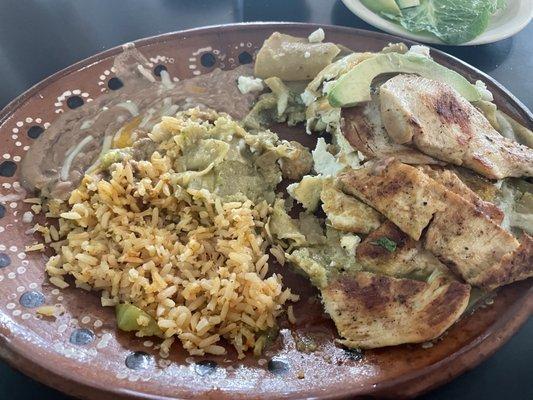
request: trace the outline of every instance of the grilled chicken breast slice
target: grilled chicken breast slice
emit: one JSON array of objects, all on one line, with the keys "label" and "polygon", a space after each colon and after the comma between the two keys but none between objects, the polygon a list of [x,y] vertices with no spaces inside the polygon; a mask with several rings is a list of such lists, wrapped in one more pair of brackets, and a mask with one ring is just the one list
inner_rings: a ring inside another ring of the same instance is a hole
[{"label": "grilled chicken breast slice", "polygon": [[[383,274],[396,277],[396,278],[409,276],[411,278],[424,279],[437,269],[446,274],[447,268],[433,254],[421,247],[423,243],[415,241],[397,227],[391,221],[386,221],[380,227],[369,234],[356,248],[356,258],[366,271]],[[387,244],[393,245],[394,249],[387,248]]]},{"label": "grilled chicken breast slice", "polygon": [[380,226],[382,218],[380,214],[372,208],[361,201],[351,196],[347,195],[335,187],[333,182],[328,181],[324,183],[320,196],[323,210],[334,228],[345,232],[364,233],[368,233]]},{"label": "grilled chicken breast slice", "polygon": [[418,166],[420,170],[445,187],[449,190],[459,195],[471,203],[491,219],[498,224],[501,224],[504,217],[503,211],[491,202],[485,201],[466,185],[453,171],[438,167],[422,166]]},{"label": "grilled chicken breast slice", "polygon": [[457,165],[462,165],[492,179],[501,179],[507,177],[533,176],[533,150],[516,142],[504,137],[495,130],[483,114],[451,87],[444,83],[413,75],[402,74],[391,78],[380,87],[381,115],[387,132],[397,144],[411,144],[429,156]]},{"label": "grilled chicken breast slice", "polygon": [[333,320],[342,339],[341,343],[349,347],[360,348],[375,348],[410,343],[424,342],[437,338],[459,318],[468,304],[470,290],[470,286],[455,281],[449,282],[443,277],[438,277],[430,283],[407,279],[397,279],[360,271],[354,275],[343,274],[332,281],[321,291],[324,307]]},{"label": "grilled chicken breast slice", "polygon": [[424,154],[418,150],[410,147],[395,143],[389,136],[382,122],[380,110],[379,100],[376,95],[373,100],[363,105],[350,108],[343,108],[341,112],[341,131],[349,143],[368,158],[384,158],[393,156],[399,160],[408,164],[436,164],[440,162]]},{"label": "grilled chicken breast slice", "polygon": [[442,194],[445,188],[427,175],[415,168],[394,160],[390,162],[382,161],[371,166],[355,170],[349,170],[338,175],[337,184],[344,192],[360,199],[383,214],[404,232],[415,240],[419,240],[422,233],[436,212],[445,208]]},{"label": "grilled chicken breast slice", "polygon": [[515,237],[491,220],[482,212],[460,196],[448,191],[446,195],[446,208],[436,213],[427,230],[424,240],[424,247],[435,255],[451,269],[469,283],[487,289],[491,289],[533,276],[533,243],[530,237],[526,235],[521,245]]},{"label": "grilled chicken breast slice", "polygon": [[524,240],[521,246],[516,238],[493,221],[481,210],[473,204],[457,194],[449,190],[417,168],[393,160],[385,165],[376,164],[356,170],[345,171],[337,177],[338,184],[344,192],[355,196],[379,211],[404,232],[415,240],[419,240],[425,229],[424,247],[436,256],[441,261],[470,284],[486,288],[507,284],[533,276],[533,264],[531,260],[531,240]]},{"label": "grilled chicken breast slice", "polygon": [[533,276],[533,238],[525,233],[521,240],[520,246],[514,252],[506,254],[499,263],[495,264],[490,268],[485,269],[476,277],[471,280],[473,284],[484,287],[485,289],[490,290],[506,284],[505,283],[523,280]]}]

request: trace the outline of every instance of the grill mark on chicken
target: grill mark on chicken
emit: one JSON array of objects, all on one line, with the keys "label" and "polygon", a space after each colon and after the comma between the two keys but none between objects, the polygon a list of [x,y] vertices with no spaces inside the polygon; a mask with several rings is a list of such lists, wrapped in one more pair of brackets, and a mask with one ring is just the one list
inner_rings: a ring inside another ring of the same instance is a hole
[{"label": "grill mark on chicken", "polygon": [[[384,308],[392,299],[390,292],[391,280],[383,276],[377,276],[373,277],[372,285],[363,285],[357,280],[345,275],[343,276],[337,281],[342,291],[352,298],[360,298],[363,305],[366,309],[371,310],[379,308]],[[424,284],[420,282],[414,281],[410,281],[408,285],[403,285],[403,290],[408,290],[411,295]]]},{"label": "grill mark on chicken", "polygon": [[453,282],[444,292],[441,296],[436,297],[429,305],[429,308],[433,310],[438,310],[441,312],[435,312],[428,315],[428,323],[431,325],[438,325],[444,323],[449,317],[449,312],[452,307],[450,306],[458,299],[463,297],[465,293],[465,285],[460,284],[457,282]]},{"label": "grill mark on chicken", "polygon": [[435,110],[441,121],[445,124],[457,124],[466,135],[458,137],[458,142],[463,145],[468,143],[469,139],[472,134],[470,127],[470,115],[466,112],[462,106],[457,100],[457,98],[448,92],[441,93],[428,98],[428,102],[429,104],[433,103]]}]

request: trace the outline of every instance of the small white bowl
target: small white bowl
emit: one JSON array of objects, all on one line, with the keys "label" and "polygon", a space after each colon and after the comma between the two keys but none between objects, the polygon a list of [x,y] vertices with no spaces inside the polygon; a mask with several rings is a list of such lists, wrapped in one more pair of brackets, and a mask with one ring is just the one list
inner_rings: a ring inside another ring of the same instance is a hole
[{"label": "small white bowl", "polygon": [[[517,33],[521,30],[526,27],[533,17],[533,0],[507,0],[507,7],[494,15],[485,31],[477,37],[470,41],[459,45],[477,45],[490,43],[505,39]],[[382,30],[395,35],[421,42],[437,44],[447,44],[434,36],[429,34],[419,34],[413,33],[405,29],[398,24],[390,21],[373,12],[367,8],[358,0],[341,0],[353,13],[366,22]]]}]

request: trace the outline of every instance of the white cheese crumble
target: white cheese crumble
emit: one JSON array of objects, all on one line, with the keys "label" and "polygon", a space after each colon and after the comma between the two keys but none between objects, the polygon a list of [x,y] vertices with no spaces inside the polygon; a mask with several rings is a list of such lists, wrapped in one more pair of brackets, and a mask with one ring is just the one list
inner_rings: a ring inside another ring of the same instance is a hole
[{"label": "white cheese crumble", "polygon": [[352,234],[346,234],[341,237],[340,242],[342,248],[351,256],[355,256],[357,247],[361,241],[361,239],[359,236]]},{"label": "white cheese crumble", "polygon": [[33,213],[31,211],[27,211],[23,214],[22,221],[25,223],[31,223],[33,219]]},{"label": "white cheese crumble", "polygon": [[322,90],[323,94],[327,95],[332,88],[336,83],[336,80],[333,80],[329,81],[324,81]]},{"label": "white cheese crumble", "polygon": [[304,56],[304,58],[310,58],[311,55],[309,51],[305,51]]},{"label": "white cheese crumble", "polygon": [[415,54],[423,56],[427,58],[431,59],[430,50],[430,48],[426,46],[422,45],[412,45],[408,51],[408,54]]},{"label": "white cheese crumble", "polygon": [[249,76],[239,76],[238,81],[238,88],[241,93],[244,94],[255,91],[260,91],[264,89],[264,85],[262,79]]},{"label": "white cheese crumble", "polygon": [[344,167],[338,163],[336,159],[332,154],[327,151],[327,146],[324,138],[319,138],[316,147],[312,152],[313,159],[314,163],[314,169],[317,174],[321,174],[325,176],[334,176]]},{"label": "white cheese crumble", "polygon": [[318,29],[311,33],[308,37],[309,42],[312,43],[318,43],[322,42],[325,38],[325,34],[323,29],[322,28],[318,28]]},{"label": "white cheese crumble", "polygon": [[493,94],[488,90],[486,85],[483,81],[479,80],[477,80],[475,84],[477,90],[480,95],[482,100],[489,101],[493,101]]},{"label": "white cheese crumble", "polygon": [[313,103],[316,99],[316,97],[313,93],[308,90],[305,90],[300,96],[302,101],[304,104],[304,105],[308,106]]}]

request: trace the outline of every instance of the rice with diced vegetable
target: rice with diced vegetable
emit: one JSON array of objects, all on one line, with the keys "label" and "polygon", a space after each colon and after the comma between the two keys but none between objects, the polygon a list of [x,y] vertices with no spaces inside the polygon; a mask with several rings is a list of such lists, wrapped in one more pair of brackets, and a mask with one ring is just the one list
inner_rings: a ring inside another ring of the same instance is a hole
[{"label": "rice with diced vegetable", "polygon": [[[117,321],[121,329],[135,331],[138,336],[157,335],[163,338],[162,351],[167,354],[176,337],[192,355],[225,354],[222,339],[229,341],[241,357],[251,348],[257,355],[266,342],[265,335],[274,328],[285,303],[298,299],[283,287],[281,275],[269,274],[269,245],[265,228],[272,209],[267,200],[229,199],[202,188],[194,188],[191,182],[212,166],[199,171],[180,172],[179,156],[184,148],[184,142],[192,140],[194,134],[205,138],[216,131],[219,138],[224,127],[239,128],[226,118],[219,124],[201,120],[204,115],[197,111],[177,118],[165,117],[148,136],[157,146],[154,152],[142,159],[124,152],[109,165],[87,174],[67,202],[47,201],[47,216],[59,218],[59,230],[53,229],[57,240],[51,243],[57,254],[49,259],[46,268],[52,283],[63,288],[69,285],[67,276],[72,276],[76,286],[84,289],[100,291],[102,306],[117,306]],[[229,131],[229,140],[237,133]]]}]

